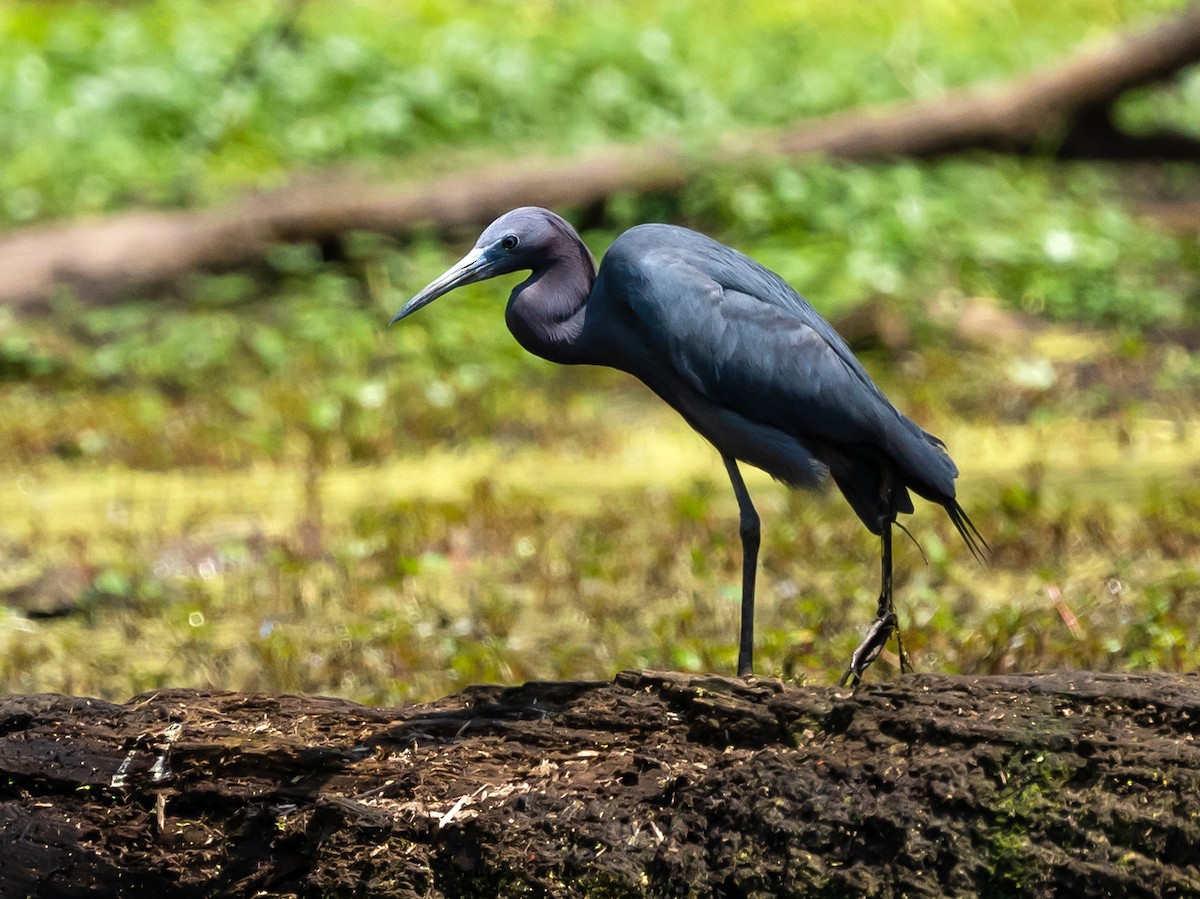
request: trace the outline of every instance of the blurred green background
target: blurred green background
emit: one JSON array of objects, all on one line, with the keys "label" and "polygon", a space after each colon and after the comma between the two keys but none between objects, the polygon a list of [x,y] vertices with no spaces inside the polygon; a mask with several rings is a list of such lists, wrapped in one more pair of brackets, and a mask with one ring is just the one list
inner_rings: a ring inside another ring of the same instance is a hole
[{"label": "blurred green background", "polygon": [[[63,291],[45,316],[0,315],[0,688],[11,692],[60,691],[116,698],[169,685],[324,693],[384,704],[435,697],[471,681],[606,677],[626,666],[733,672],[740,558],[735,505],[717,455],[642,387],[613,371],[556,368],[522,353],[502,324],[508,283],[479,284],[389,331],[389,315],[465,250],[475,234],[348,235],[338,248],[281,244],[264,263],[94,308]],[[677,195],[614,196],[600,209],[568,210],[597,256],[623,228],[648,219],[689,224],[777,269],[834,322],[867,308],[888,324],[863,336],[863,361],[897,405],[947,442],[962,470],[960,498],[996,552],[992,568],[974,565],[938,509],[923,508],[907,523],[925,552],[898,542],[898,601],[907,644],[920,670],[981,673],[1051,667],[1195,669],[1200,653],[1192,629],[1200,613],[1200,251],[1197,226],[1153,215],[1153,204],[1200,200],[1197,166],[1089,163],[971,153],[934,161],[855,165],[816,160],[710,170]],[[689,140],[1009,77],[1054,62],[1087,41],[1149,24],[1181,4],[1149,0],[838,2],[333,2],[0,2],[0,230],[139,208],[200,208],[327,172],[408,181],[531,153],[560,155],[667,134]],[[837,493],[792,494],[757,473],[749,480],[764,519],[758,658],[760,674],[834,681],[875,608],[878,547]],[[1117,120],[1133,132],[1165,125],[1200,133],[1200,72],[1122,98]]]}]

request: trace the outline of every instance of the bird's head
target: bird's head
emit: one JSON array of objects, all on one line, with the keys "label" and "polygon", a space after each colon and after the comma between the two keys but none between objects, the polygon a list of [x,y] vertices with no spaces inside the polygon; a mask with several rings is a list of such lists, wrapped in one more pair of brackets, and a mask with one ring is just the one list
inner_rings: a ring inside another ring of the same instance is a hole
[{"label": "bird's head", "polygon": [[509,273],[528,270],[536,270],[551,263],[565,234],[575,235],[573,229],[555,213],[539,207],[522,207],[504,214],[485,229],[471,250],[457,263],[415,295],[390,321],[394,324],[441,296],[459,287]]}]

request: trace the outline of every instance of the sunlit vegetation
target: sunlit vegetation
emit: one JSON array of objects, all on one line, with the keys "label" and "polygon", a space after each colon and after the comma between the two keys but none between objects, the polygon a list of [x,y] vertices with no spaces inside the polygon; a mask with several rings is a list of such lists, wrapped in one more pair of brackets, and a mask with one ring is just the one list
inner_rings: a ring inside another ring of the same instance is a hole
[{"label": "sunlit vegetation", "polygon": [[[216,199],[251,185],[273,185],[304,168],[352,162],[406,176],[496,154],[515,156],[534,148],[561,154],[598,143],[675,133],[703,142],[712,133],[750,125],[772,125],[859,105],[908,97],[935,97],[948,88],[1020,74],[1121,27],[1136,27],[1181,4],[1172,0],[1084,0],[1060,3],[978,0],[853,4],[828,0],[746,3],[675,0],[610,4],[508,0],[487,3],[312,0],[281,37],[278,27],[292,3],[174,0],[120,4],[76,0],[50,5],[10,2],[0,5],[0,153],[0,222],[18,222],[138,204],[173,205]],[[1144,126],[1163,119],[1194,129],[1199,103],[1194,75],[1177,88],[1138,96],[1122,114]]]},{"label": "sunlit vegetation", "polygon": [[[0,318],[0,688],[125,695],[170,684],[333,693],[385,703],[434,696],[470,681],[596,677],[633,665],[732,672],[738,577],[737,515],[716,456],[640,387],[611,372],[556,369],[521,352],[502,326],[503,283],[466,289],[392,331],[383,326],[399,304],[461,253],[469,237],[397,239],[354,234],[335,247],[279,246],[261,269],[191,278],[170,292],[90,309],[65,292],[45,318]],[[1194,231],[1169,230],[1140,210],[1143,201],[1197,197],[1194,167],[1140,169],[978,156],[862,167],[821,162],[714,171],[676,197],[616,197],[601,210],[572,210],[597,256],[623,227],[652,218],[701,228],[775,267],[833,318],[871,299],[899,312],[911,339],[863,357],[893,400],[948,442],[961,464],[964,503],[997,552],[991,569],[979,569],[933,510],[912,519],[916,547],[898,542],[898,596],[908,647],[922,669],[987,673],[1053,666],[1192,669],[1200,660],[1186,629],[1200,611],[1200,496],[1195,489],[1200,398],[1200,255]],[[670,132],[702,141],[706,135],[1013,75],[1175,3],[934,3],[858,6],[838,3],[693,4],[306,4],[287,39],[251,37],[279,12],[271,3],[0,4],[0,223],[7,227],[134,206],[201,205],[333,164],[401,178],[532,148],[554,153]],[[757,478],[765,528],[759,665],[768,674],[830,682],[858,640],[877,593],[875,547],[838,495],[794,495]],[[1120,112],[1134,123],[1200,121],[1196,74],[1179,84],[1138,94]],[[59,618],[25,587],[67,569],[81,574]],[[964,327],[974,309],[991,310],[1005,326]]]}]

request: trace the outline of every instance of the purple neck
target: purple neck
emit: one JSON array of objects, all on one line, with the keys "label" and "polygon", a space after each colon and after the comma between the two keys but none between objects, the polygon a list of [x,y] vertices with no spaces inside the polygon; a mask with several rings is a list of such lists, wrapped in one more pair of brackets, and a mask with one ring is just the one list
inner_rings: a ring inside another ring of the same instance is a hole
[{"label": "purple neck", "polygon": [[548,260],[545,266],[536,270],[511,293],[506,310],[506,323],[517,341],[528,351],[550,361],[563,364],[585,363],[590,361],[581,340],[588,299],[595,281],[596,271],[592,255],[573,231],[560,251]]}]

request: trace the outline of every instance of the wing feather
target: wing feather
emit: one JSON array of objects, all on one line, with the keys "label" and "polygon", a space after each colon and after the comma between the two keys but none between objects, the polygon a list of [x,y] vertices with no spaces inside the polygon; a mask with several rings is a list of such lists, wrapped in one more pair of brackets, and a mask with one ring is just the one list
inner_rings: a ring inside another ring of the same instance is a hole
[{"label": "wing feather", "polygon": [[899,412],[884,396],[835,330],[781,278],[738,252],[687,230],[653,225],[668,232],[650,236],[633,255],[640,272],[624,295],[656,360],[668,362],[697,392],[751,420],[785,431],[808,445],[832,445],[866,456],[890,459],[899,467],[909,485],[928,498],[953,497],[956,467],[937,441]]},{"label": "wing feather", "polygon": [[880,419],[897,415],[868,378],[865,386],[859,374],[805,318],[753,295],[724,286],[696,268],[671,259],[665,266],[651,263],[656,269],[647,280],[655,288],[628,296],[630,307],[643,324],[642,331],[658,340],[657,350],[693,387],[714,402],[738,410],[740,414],[792,434],[806,435],[839,442],[871,444],[879,432]]}]

